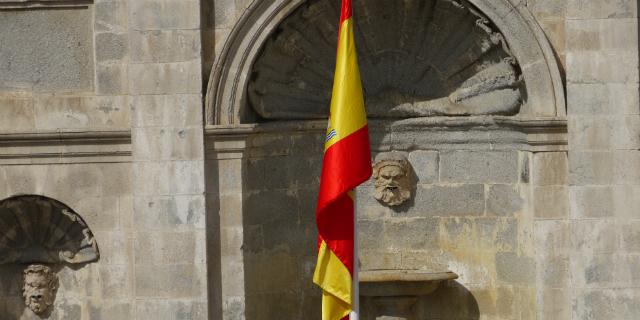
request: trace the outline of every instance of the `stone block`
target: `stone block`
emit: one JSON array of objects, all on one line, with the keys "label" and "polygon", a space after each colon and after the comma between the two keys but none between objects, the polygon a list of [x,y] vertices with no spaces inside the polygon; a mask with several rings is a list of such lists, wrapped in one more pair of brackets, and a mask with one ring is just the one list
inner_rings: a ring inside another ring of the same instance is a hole
[{"label": "stone block", "polygon": [[496,268],[498,280],[503,282],[515,284],[530,284],[534,282],[535,278],[535,261],[531,257],[519,256],[515,253],[509,252],[498,252],[495,257]]},{"label": "stone block", "polygon": [[160,196],[136,197],[133,199],[134,213],[134,225],[145,230],[150,230],[167,229],[171,230],[196,228],[201,229],[205,227],[205,218],[204,197],[187,195],[181,196]]},{"label": "stone block", "polygon": [[129,64],[128,74],[129,76],[129,93],[134,94],[196,94],[201,92],[202,88],[201,80],[202,80],[200,60],[190,60],[192,61],[167,63],[151,63]]},{"label": "stone block", "polygon": [[597,288],[599,289],[587,289],[579,290],[575,295],[575,302],[574,313],[572,319],[616,319],[617,312],[615,302],[615,289]]},{"label": "stone block", "polygon": [[618,248],[618,241],[619,233],[613,221],[605,220],[599,220],[574,220],[570,225],[571,246],[574,252],[579,255],[584,253],[605,254],[614,253]]},{"label": "stone block", "polygon": [[569,140],[574,150],[607,150],[611,148],[615,142],[614,132],[616,124],[615,118],[601,116],[595,117],[584,117],[571,117],[568,122],[569,130]]},{"label": "stone block", "polygon": [[120,60],[124,59],[128,53],[128,34],[124,33],[114,33],[106,32],[104,33],[99,33],[95,35],[95,50],[96,60],[99,62],[105,61]]},{"label": "stone block", "polygon": [[[552,15],[557,15],[559,11],[555,11],[547,18],[539,18],[537,19],[545,34],[551,43],[552,46],[558,54],[557,56],[561,65],[565,65],[564,53],[566,49],[566,23],[564,16],[557,16],[553,17]],[[552,1],[547,1],[555,3],[555,6],[563,6],[564,2]],[[547,16],[547,12],[543,13],[538,13],[537,16]],[[554,5],[546,7],[553,10]]]},{"label": "stone block", "polygon": [[34,101],[31,99],[22,99],[2,98],[0,101],[0,126],[3,132],[16,131],[24,131],[33,130],[35,127],[35,118]]},{"label": "stone block", "polygon": [[0,66],[0,91],[33,91],[37,92],[68,91],[82,92],[93,91],[93,53],[92,10],[85,8],[75,9],[46,10],[4,10],[0,12],[0,52],[3,62]]},{"label": "stone block", "polygon": [[134,214],[133,201],[133,197],[129,195],[130,196],[123,196],[118,199],[118,209],[119,217],[118,226],[120,230],[129,230],[133,229],[134,225]]},{"label": "stone block", "polygon": [[200,34],[199,30],[154,30],[150,31],[135,31],[131,33],[131,61],[136,62],[176,62],[194,60],[200,58],[201,47],[200,44]]},{"label": "stone block", "polygon": [[544,187],[535,187],[533,191],[534,203],[534,214],[536,218],[545,219],[555,219],[568,217],[569,213],[569,196],[568,187],[562,186],[546,186]]},{"label": "stone block", "polygon": [[103,230],[112,230],[117,229],[119,216],[118,211],[118,207],[119,203],[117,198],[113,197],[92,197],[88,198],[83,198],[74,203],[74,209],[85,221],[88,224],[92,231]]},{"label": "stone block", "polygon": [[627,255],[615,255],[615,267],[614,274],[617,286],[628,288],[637,288],[638,285],[640,285],[640,273],[636,272],[640,269],[640,256],[635,254],[631,254]]},{"label": "stone block", "polygon": [[567,1],[543,0],[532,0],[527,2],[527,6],[531,11],[538,19],[545,18],[564,18],[566,13],[567,5]]},{"label": "stone block", "polygon": [[359,251],[359,259],[361,270],[391,269],[395,269],[400,267],[401,263],[401,254],[397,252],[390,252],[386,251],[382,252],[378,251],[371,251],[362,249],[364,250]]},{"label": "stone block", "polygon": [[567,51],[597,51],[604,48],[601,42],[601,33],[600,22],[597,20],[568,20],[566,23],[566,47]]},{"label": "stone block", "polygon": [[279,220],[292,215],[297,215],[297,203],[298,201],[296,195],[293,193],[282,190],[270,190],[268,191],[262,191],[246,195],[243,208],[244,216],[244,223],[249,224],[258,224],[270,221]]},{"label": "stone block", "polygon": [[474,248],[478,248],[481,250],[492,251],[496,250],[501,251],[514,251],[518,246],[518,225],[517,220],[512,219],[482,218],[478,218],[473,221],[474,234],[470,240],[473,244]]},{"label": "stone block", "polygon": [[624,250],[629,253],[640,253],[640,221],[630,221],[621,227],[622,229],[622,238],[621,245]]},{"label": "stone block", "polygon": [[396,219],[384,221],[384,237],[385,241],[383,242],[384,248],[378,248],[378,251],[392,250],[401,252],[407,250],[425,250],[438,248],[439,240],[439,219],[410,218],[412,219]]},{"label": "stone block", "polygon": [[567,73],[567,81],[570,83],[599,83],[603,82],[612,83],[638,83],[638,71],[627,67],[638,63],[638,55],[627,52],[623,53],[605,53],[598,51],[570,51],[566,53],[567,69],[571,71]]},{"label": "stone block", "polygon": [[440,152],[440,179],[442,182],[463,183],[516,183],[519,177],[518,164],[518,152],[487,152],[465,151]]},{"label": "stone block", "polygon": [[127,106],[127,97],[123,96],[112,96],[94,97],[68,96],[64,97],[58,96],[43,96],[36,98],[34,106],[36,127],[41,130],[56,130],[66,128],[70,129],[99,128],[129,128],[130,124],[130,112]]},{"label": "stone block", "polygon": [[640,219],[640,211],[637,209],[640,208],[640,186],[634,185],[617,185],[613,187],[614,205],[615,215],[620,218],[627,219]]},{"label": "stone block", "polygon": [[[358,220],[357,230],[358,232],[358,248],[362,250],[371,251],[384,251],[384,242],[380,240],[381,235],[384,235],[384,225],[382,220]],[[396,235],[400,237],[400,234]]]},{"label": "stone block", "polygon": [[410,153],[408,159],[418,179],[417,183],[422,184],[427,184],[434,183],[438,181],[438,173],[439,169],[438,158],[438,152],[434,151],[428,151],[418,150]]},{"label": "stone block", "polygon": [[132,30],[151,30],[174,29],[200,29],[200,20],[199,1],[193,0],[141,0],[129,3],[129,25]]},{"label": "stone block", "polygon": [[116,301],[97,299],[88,301],[88,313],[89,319],[96,320],[113,320],[132,319],[134,318],[133,307],[129,301]]},{"label": "stone block", "polygon": [[[207,178],[205,179],[207,194],[220,195],[235,194],[243,192],[241,191],[248,186],[244,185],[243,173],[244,161],[237,159],[230,159],[226,160],[206,160],[206,166]],[[251,174],[246,174],[251,178],[247,178],[247,184],[251,184],[248,181],[255,180],[259,180],[264,181],[264,177],[257,177]],[[248,170],[252,174],[255,168],[250,168],[252,162],[249,161]]]},{"label": "stone block", "polygon": [[127,65],[123,64],[101,63],[96,66],[96,93],[103,95],[107,95],[124,94],[128,93],[128,72]]},{"label": "stone block", "polygon": [[488,191],[486,195],[486,215],[505,216],[513,216],[520,212],[524,205],[524,201],[520,194],[520,191],[517,185],[509,185],[498,184],[496,185],[488,185]]},{"label": "stone block", "polygon": [[573,84],[569,83],[567,86],[567,103],[570,115],[602,115],[607,116],[627,114],[639,114],[638,99],[638,84],[610,83],[605,84],[599,83],[577,83]]},{"label": "stone block", "polygon": [[132,142],[134,149],[136,159],[143,160],[195,160],[204,158],[203,133],[201,127],[188,127],[184,128],[174,127],[143,127],[132,129]]},{"label": "stone block", "polygon": [[232,28],[236,20],[237,13],[236,12],[236,0],[223,0],[214,2],[214,28]]},{"label": "stone block", "polygon": [[132,166],[128,163],[105,163],[103,164],[95,164],[92,166],[100,171],[102,180],[102,196],[107,197],[111,196],[115,197],[130,196],[132,191]]},{"label": "stone block", "polygon": [[569,179],[571,185],[608,185],[614,183],[614,160],[613,153],[605,151],[569,151],[569,168],[570,166]]},{"label": "stone block", "polygon": [[206,302],[199,299],[149,299],[147,300],[141,300],[137,301],[135,311],[136,315],[136,319],[172,320],[180,320],[184,319],[195,320],[203,320],[207,319],[207,306]]},{"label": "stone block", "polygon": [[613,155],[614,159],[614,180],[616,184],[637,185],[640,181],[640,148],[637,150],[616,150]]},{"label": "stone block", "polygon": [[133,261],[134,251],[133,238],[133,234],[123,231],[116,230],[112,231],[95,231],[94,234],[99,246],[100,252],[101,253],[100,262],[109,265],[126,265]]},{"label": "stone block", "polygon": [[606,18],[611,19],[630,18],[637,17],[637,2],[633,0],[600,1],[582,0],[569,0],[566,5],[567,19],[602,19]]},{"label": "stone block", "polygon": [[571,302],[569,290],[564,288],[545,288],[541,290],[539,301],[538,313],[541,319],[558,320],[571,320]]},{"label": "stone block", "polygon": [[179,265],[135,265],[135,290],[137,299],[146,298],[169,298],[173,299],[188,298],[194,298],[201,299],[206,297],[206,266],[190,264],[181,264]]},{"label": "stone block", "polygon": [[601,186],[595,186],[579,187],[570,187],[569,193],[570,195],[570,209],[571,217],[576,218],[595,218],[612,217],[615,211],[614,206],[613,190],[611,187]]},{"label": "stone block", "polygon": [[640,150],[640,116],[636,115],[627,115],[623,117],[618,117],[614,119],[615,126],[613,132],[614,136],[613,145],[614,148],[624,150]]},{"label": "stone block", "polygon": [[169,232],[171,231],[161,231],[157,232],[136,232],[135,247],[135,259],[136,265],[153,265],[176,264],[190,264],[195,262],[196,246],[196,233],[201,231]]},{"label": "stone block", "polygon": [[131,97],[130,102],[131,111],[132,127],[170,126],[181,127],[198,126],[202,124],[201,94],[178,94],[176,95],[144,95]]},{"label": "stone block", "polygon": [[96,32],[106,32],[121,33],[127,31],[127,8],[125,0],[116,0],[112,1],[97,1],[94,5],[95,14],[94,17],[94,28]]},{"label": "stone block", "polygon": [[133,295],[133,283],[128,265],[101,265],[99,268],[101,293],[103,297],[106,297],[110,300],[123,300],[131,298]]},{"label": "stone block", "polygon": [[637,27],[638,23],[636,18],[627,18],[625,19],[601,19],[597,21],[598,29],[599,27],[600,43],[602,44],[602,48],[609,52],[628,52],[638,50],[638,29]]},{"label": "stone block", "polygon": [[555,257],[548,257],[545,259],[537,259],[536,267],[539,273],[538,280],[548,287],[563,288],[569,285],[571,277],[570,272],[569,256],[557,256]]},{"label": "stone block", "polygon": [[572,243],[571,242],[572,237],[571,236],[569,226],[569,222],[565,220],[538,220],[534,222],[534,239],[536,250],[536,255],[538,259],[544,260],[557,257],[565,257],[570,251]]},{"label": "stone block", "polygon": [[478,216],[484,214],[485,205],[484,186],[479,184],[470,184],[468,185],[444,185],[418,186],[415,197],[415,203],[408,209],[406,213],[396,213],[396,215],[423,216],[429,217],[434,216]]},{"label": "stone block", "polygon": [[162,196],[177,195],[191,195],[204,193],[204,182],[202,178],[204,174],[204,161],[180,160],[173,161],[135,162],[133,165],[133,175],[134,195],[158,195]]},{"label": "stone block", "polygon": [[294,290],[299,286],[297,282],[300,276],[298,262],[295,256],[281,251],[259,254],[248,254],[244,256],[245,268],[245,283],[247,294],[286,292]]}]

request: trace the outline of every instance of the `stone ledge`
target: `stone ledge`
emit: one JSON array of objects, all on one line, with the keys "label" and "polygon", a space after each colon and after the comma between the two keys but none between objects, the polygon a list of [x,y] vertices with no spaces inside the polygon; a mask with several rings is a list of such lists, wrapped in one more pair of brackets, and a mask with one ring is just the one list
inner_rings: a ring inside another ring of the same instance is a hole
[{"label": "stone ledge", "polygon": [[29,164],[95,162],[129,162],[131,158],[131,134],[130,130],[110,131],[90,131],[58,130],[60,131],[36,132],[10,132],[0,133],[0,164]]},{"label": "stone ledge", "polygon": [[54,8],[77,7],[87,7],[94,2],[91,0],[0,0],[0,10],[10,9],[43,8]]},{"label": "stone ledge", "polygon": [[[369,126],[373,151],[428,149],[455,150],[459,149],[480,150],[567,151],[567,120],[562,118],[528,119],[513,117],[478,116],[476,117],[431,117],[394,120],[386,120],[370,119]],[[323,134],[327,124],[326,120],[310,120],[306,121],[277,121],[253,124],[205,126],[205,144],[208,152],[237,152],[245,148],[249,149],[254,148],[246,139],[260,135],[299,134]],[[242,140],[242,146],[236,144]],[[266,145],[257,148],[266,148]]]}]

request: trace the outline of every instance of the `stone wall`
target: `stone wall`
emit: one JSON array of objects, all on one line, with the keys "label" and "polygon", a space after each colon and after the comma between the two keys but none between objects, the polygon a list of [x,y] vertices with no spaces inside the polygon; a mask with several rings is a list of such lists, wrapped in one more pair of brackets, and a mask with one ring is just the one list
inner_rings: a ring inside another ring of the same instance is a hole
[{"label": "stone wall", "polygon": [[[568,218],[553,222],[556,228],[564,231],[568,236],[555,242],[555,246],[562,249],[569,258],[568,268],[569,276],[564,291],[556,291],[556,298],[547,297],[548,301],[564,301],[574,307],[564,311],[562,319],[590,318],[597,319],[634,319],[640,314],[640,298],[638,270],[640,259],[638,255],[639,216],[640,152],[640,121],[638,102],[638,10],[636,1],[575,1],[568,1],[566,31],[567,79],[569,133],[569,188],[570,202]],[[550,309],[559,309],[557,305],[551,304]]]},{"label": "stone wall", "polygon": [[[206,254],[202,104],[201,6],[199,1],[166,0],[155,1],[100,0],[90,1],[69,0],[52,2],[31,1],[11,3],[22,8],[7,10],[7,1],[0,2],[1,21],[9,27],[0,27],[0,41],[11,44],[0,50],[0,198],[22,193],[40,194],[62,201],[78,212],[94,232],[103,257],[99,261],[76,270],[60,266],[61,287],[51,319],[172,319],[176,318],[203,319],[208,318]],[[22,313],[20,267],[9,267],[2,273],[0,319],[18,319]]]}]

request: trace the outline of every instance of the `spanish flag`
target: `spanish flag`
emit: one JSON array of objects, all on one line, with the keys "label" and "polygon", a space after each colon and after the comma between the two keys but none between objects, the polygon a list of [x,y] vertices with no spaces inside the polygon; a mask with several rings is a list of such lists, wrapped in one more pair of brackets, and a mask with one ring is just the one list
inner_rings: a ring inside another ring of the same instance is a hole
[{"label": "spanish flag", "polygon": [[337,56],[328,127],[325,142],[325,148],[316,216],[319,238],[318,258],[313,281],[323,289],[322,320],[339,320],[347,317],[352,310],[352,303],[354,296],[352,284],[354,265],[354,188],[369,178],[372,172],[369,139],[364,102],[354,40],[351,0],[342,0]]}]

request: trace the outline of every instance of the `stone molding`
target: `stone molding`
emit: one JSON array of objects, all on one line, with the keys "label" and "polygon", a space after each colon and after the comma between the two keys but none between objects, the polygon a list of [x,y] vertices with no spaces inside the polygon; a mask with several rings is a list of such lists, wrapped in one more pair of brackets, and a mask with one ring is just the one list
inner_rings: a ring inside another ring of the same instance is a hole
[{"label": "stone molding", "polygon": [[86,7],[94,2],[91,0],[0,0],[0,10],[9,9],[17,9],[40,8],[54,8],[77,7]]},{"label": "stone molding", "polygon": [[[253,2],[242,15],[232,30],[210,75],[205,101],[206,123],[210,125],[221,125],[247,123],[251,121],[246,92],[252,66],[267,38],[289,14],[305,0],[266,0]],[[520,115],[528,117],[566,117],[564,88],[559,69],[551,47],[542,30],[526,7],[525,1],[514,6],[509,0],[469,0],[473,4],[495,24],[506,39],[514,56],[522,68],[522,73],[527,84],[527,103],[522,109]]]},{"label": "stone molding", "polygon": [[131,158],[131,134],[130,130],[112,131],[74,131],[67,130],[62,131],[19,133],[0,133],[0,164],[39,164],[62,163],[94,163],[117,162],[129,162]]},{"label": "stone molding", "polygon": [[[462,117],[433,117],[417,118],[395,121],[369,120],[369,128],[373,152],[397,150],[409,150],[426,147],[435,149],[450,150],[468,149],[473,150],[517,150],[537,152],[548,151],[566,151],[568,147],[567,122],[562,118],[554,118],[542,120],[527,120],[504,116],[494,117],[490,116]],[[265,147],[251,145],[250,140],[252,136],[265,135],[324,134],[326,130],[326,120],[274,122],[234,126],[224,125],[205,127],[205,147],[207,159],[222,159],[224,154],[233,154],[235,158],[247,157]]]}]

